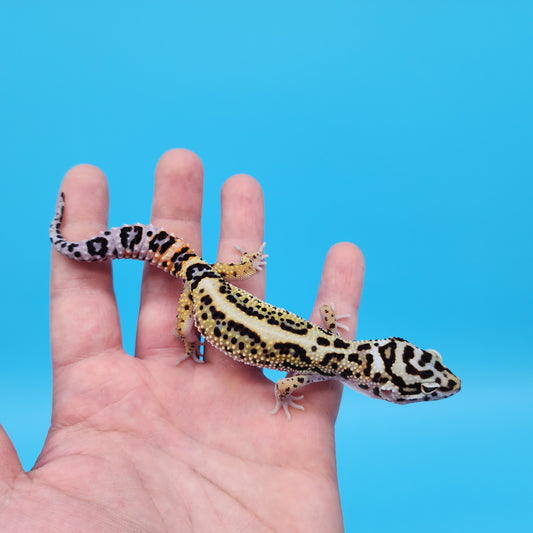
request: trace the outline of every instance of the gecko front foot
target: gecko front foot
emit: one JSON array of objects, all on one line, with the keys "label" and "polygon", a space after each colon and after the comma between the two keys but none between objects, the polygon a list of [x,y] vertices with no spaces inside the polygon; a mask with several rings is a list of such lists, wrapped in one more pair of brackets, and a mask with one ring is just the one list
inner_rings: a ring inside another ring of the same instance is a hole
[{"label": "gecko front foot", "polygon": [[264,253],[264,249],[266,245],[264,241],[256,252],[247,252],[238,245],[233,246],[242,254],[241,259],[241,264],[245,264],[249,262],[253,265],[255,271],[261,271],[266,264],[266,259],[269,255]]},{"label": "gecko front foot", "polygon": [[320,307],[320,312],[323,323],[325,329],[337,335],[339,334],[338,329],[342,329],[349,332],[349,327],[344,324],[339,323],[339,319],[349,318],[351,314],[336,314],[333,302],[330,304],[325,304]]}]

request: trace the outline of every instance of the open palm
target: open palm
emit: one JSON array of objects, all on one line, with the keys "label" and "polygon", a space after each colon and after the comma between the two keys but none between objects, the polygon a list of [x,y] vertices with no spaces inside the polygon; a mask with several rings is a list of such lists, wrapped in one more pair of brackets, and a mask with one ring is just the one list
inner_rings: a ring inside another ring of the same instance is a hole
[{"label": "open palm", "polygon": [[[183,353],[183,344],[172,335],[181,283],[148,265],[144,269],[135,358],[125,355],[122,346],[119,318],[112,286],[111,264],[75,263],[52,251],[51,307],[53,368],[53,414],[48,436],[34,469],[25,473],[7,436],[0,432],[0,530],[5,531],[156,531],[202,532],[277,531],[328,532],[343,531],[335,464],[334,425],[342,388],[335,382],[315,384],[307,388],[303,412],[295,412],[290,423],[283,414],[269,415],[274,403],[273,386],[258,369],[241,365],[208,346],[204,366],[187,359],[176,368],[175,363]],[[152,223],[180,235],[199,252],[203,172],[199,158],[184,150],[173,150],[162,157],[156,170]],[[230,178],[223,187],[219,261],[231,261],[240,257],[233,244],[255,251],[262,241],[263,223],[262,193],[257,181],[243,175]],[[79,166],[67,173],[62,188],[68,199],[63,228],[66,237],[73,240],[89,237],[106,227],[108,196],[105,176],[95,167]],[[352,313],[347,323],[353,336],[362,282],[362,257],[352,244],[338,244],[328,254],[312,319],[318,320],[318,304],[334,302],[339,313]],[[259,274],[239,285],[262,298],[264,291],[264,276]],[[305,256],[286,268],[294,277],[305,264]]]}]

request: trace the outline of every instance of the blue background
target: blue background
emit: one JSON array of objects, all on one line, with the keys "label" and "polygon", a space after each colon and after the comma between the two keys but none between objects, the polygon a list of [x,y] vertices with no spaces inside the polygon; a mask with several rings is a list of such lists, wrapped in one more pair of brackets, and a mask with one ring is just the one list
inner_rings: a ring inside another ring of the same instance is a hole
[{"label": "blue background", "polygon": [[[213,260],[218,236],[219,190],[226,177],[244,171],[259,179],[265,191],[269,262],[267,300],[307,316],[311,308],[327,248],[341,239],[357,243],[365,254],[367,271],[357,337],[405,336],[422,346],[437,348],[464,383],[460,394],[446,401],[400,407],[345,391],[338,423],[338,466],[347,531],[401,532],[498,531],[526,526],[532,518],[532,302],[533,4],[528,1],[443,1],[141,2],[25,2],[0,8],[0,142],[4,247],[2,292],[4,343],[0,381],[0,420],[14,441],[25,467],[30,469],[45,438],[51,410],[51,376],[48,326],[49,245],[47,231],[61,178],[71,165],[86,162],[100,166],[110,178],[112,225],[148,220],[155,165],[162,152],[174,147],[188,147],[203,159],[206,175],[204,256]],[[127,262],[115,265],[117,290],[123,314],[126,347],[132,352],[141,265]]]}]

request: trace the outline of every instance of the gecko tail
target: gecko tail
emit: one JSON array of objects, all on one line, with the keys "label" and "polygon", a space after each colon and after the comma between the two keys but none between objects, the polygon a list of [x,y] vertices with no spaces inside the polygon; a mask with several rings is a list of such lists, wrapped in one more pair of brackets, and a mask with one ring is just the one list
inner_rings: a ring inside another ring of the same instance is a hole
[{"label": "gecko tail", "polygon": [[101,232],[96,236],[80,241],[70,241],[64,238],[61,228],[65,207],[65,194],[61,192],[54,217],[50,225],[49,232],[50,239],[55,249],[64,256],[78,261],[97,262],[121,258],[131,258],[143,260],[150,260],[153,255],[153,242],[160,243],[163,238],[168,238],[168,233],[160,230],[154,226],[138,224],[112,228]]}]

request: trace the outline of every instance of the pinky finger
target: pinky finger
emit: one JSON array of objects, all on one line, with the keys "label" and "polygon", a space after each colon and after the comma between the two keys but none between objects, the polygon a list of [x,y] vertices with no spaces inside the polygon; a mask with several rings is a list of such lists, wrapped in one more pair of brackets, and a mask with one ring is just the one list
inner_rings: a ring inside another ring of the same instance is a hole
[{"label": "pinky finger", "polygon": [[311,321],[321,325],[320,306],[324,304],[333,304],[337,318],[343,319],[340,329],[344,330],[343,337],[353,339],[356,333],[358,312],[362,290],[364,274],[364,258],[358,247],[351,243],[344,242],[334,245],[328,252],[324,265],[320,284],[311,317]]},{"label": "pinky finger", "polygon": [[[322,326],[322,320],[320,314],[320,307],[324,304],[333,304],[338,318],[344,316],[342,322],[343,328],[339,329],[339,334],[346,338],[354,339],[357,325],[357,317],[361,296],[364,274],[364,259],[360,249],[350,243],[338,243],[329,250],[324,265],[320,284],[311,317],[312,322]],[[307,395],[307,401],[315,401],[325,410],[329,417],[334,420],[337,414],[342,394],[342,386],[338,381],[330,380],[315,384],[312,393]]]}]

